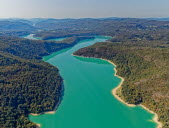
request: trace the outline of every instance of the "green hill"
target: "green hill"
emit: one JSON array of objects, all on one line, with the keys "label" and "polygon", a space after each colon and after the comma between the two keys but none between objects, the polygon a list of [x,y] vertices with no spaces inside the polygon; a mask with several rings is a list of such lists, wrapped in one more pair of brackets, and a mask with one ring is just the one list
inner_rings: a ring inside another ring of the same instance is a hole
[{"label": "green hill", "polygon": [[41,113],[54,110],[55,106],[59,103],[62,96],[63,86],[63,81],[61,77],[57,68],[47,63],[40,60],[44,55],[48,55],[51,53],[67,47],[70,47],[74,45],[79,41],[84,39],[93,38],[91,37],[75,37],[66,39],[62,41],[57,42],[53,41],[37,41],[18,38],[12,37],[0,36],[0,102],[1,100],[0,109],[0,128],[34,128],[37,126],[28,120],[28,114],[33,113]]},{"label": "green hill", "polygon": [[109,42],[97,43],[93,45],[86,48],[82,48],[73,54],[81,56],[90,57],[101,58],[110,60],[117,64],[118,75],[119,75],[125,78],[122,88],[118,91],[118,95],[124,99],[126,103],[134,104],[139,105],[137,104],[142,104],[159,115],[159,121],[163,123],[163,128],[168,128],[169,126],[169,71],[169,53],[168,44],[162,44],[165,42],[159,42],[156,44],[153,42],[148,41],[144,42],[143,41],[137,42],[128,41],[124,42]]}]

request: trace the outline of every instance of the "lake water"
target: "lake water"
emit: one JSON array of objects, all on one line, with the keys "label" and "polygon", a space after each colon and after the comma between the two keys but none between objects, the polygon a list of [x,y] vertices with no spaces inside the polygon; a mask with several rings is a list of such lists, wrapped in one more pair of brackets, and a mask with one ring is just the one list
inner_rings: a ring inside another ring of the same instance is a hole
[{"label": "lake water", "polygon": [[29,118],[32,121],[36,123],[41,124],[41,128],[155,128],[156,124],[152,121],[153,115],[148,112],[140,107],[128,107],[119,101],[111,94],[111,90],[116,87],[120,83],[120,79],[114,76],[114,66],[106,61],[99,59],[78,57],[72,56],[72,53],[76,51],[81,48],[94,44],[96,42],[102,42],[109,38],[107,37],[100,37],[98,36],[94,39],[81,41],[76,45],[74,47],[57,52],[45,57],[44,56],[44,61],[58,67],[60,71],[60,73],[64,80],[64,94],[63,99],[60,105],[55,114],[46,114],[35,116],[30,115]]}]

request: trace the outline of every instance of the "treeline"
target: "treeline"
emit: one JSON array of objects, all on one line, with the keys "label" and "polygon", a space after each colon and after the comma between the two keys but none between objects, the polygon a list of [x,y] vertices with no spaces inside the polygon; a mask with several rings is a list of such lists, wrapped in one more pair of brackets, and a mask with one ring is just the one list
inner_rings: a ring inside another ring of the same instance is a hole
[{"label": "treeline", "polygon": [[31,31],[27,31],[21,30],[19,31],[6,31],[0,32],[0,36],[8,36],[17,37],[21,37],[26,35],[30,35],[29,34],[33,32]]},{"label": "treeline", "polygon": [[74,30],[59,30],[55,31],[43,31],[39,33],[37,33],[36,32],[35,37],[40,37],[44,40],[52,39],[57,38],[70,37],[85,36],[94,36],[99,35],[98,33],[94,33],[91,31]]},{"label": "treeline", "polygon": [[[168,80],[169,74],[169,50],[167,46],[163,48],[158,47],[154,47],[153,43],[146,42],[150,45],[146,45],[145,42],[141,44],[137,45],[138,42],[132,43],[127,41],[125,42],[118,42],[109,43],[111,42],[103,43],[97,43],[93,45],[86,48],[82,48],[74,53],[76,55],[89,57],[102,58],[110,60],[117,64],[118,75],[119,75],[125,78],[125,80],[120,90],[121,94],[120,95],[127,103],[134,104],[139,105],[137,104],[142,104],[159,115],[159,121],[163,123],[163,128],[168,128],[169,126],[169,78]],[[159,46],[165,42],[158,42]]]},{"label": "treeline", "polygon": [[63,81],[61,77],[57,68],[47,63],[40,60],[44,55],[48,55],[53,52],[64,48],[74,46],[79,40],[94,38],[92,37],[76,37],[68,38],[62,41],[57,42],[53,41],[40,41],[30,40],[12,37],[0,36],[0,103],[1,101],[0,108],[0,128],[36,128],[37,126],[33,123],[29,121],[28,116],[31,113],[42,113],[46,111],[52,111],[59,102],[62,95]]},{"label": "treeline", "polygon": [[49,41],[37,40],[39,41],[24,39],[12,37],[0,36],[0,50],[4,52],[9,53],[13,55],[18,56],[22,58],[31,59],[42,59],[42,56],[48,55],[52,53],[53,52],[69,47],[73,46],[81,40],[87,39],[91,39],[95,37],[71,37],[66,39],[62,41]]},{"label": "treeline", "polygon": [[15,56],[9,55],[4,53],[0,53],[0,102],[1,100],[0,109],[0,127],[3,128],[34,128],[37,126],[36,125],[28,120],[28,114],[31,113],[40,113],[46,111],[50,111],[54,109],[57,103],[58,103],[62,93],[61,91],[62,85],[62,79],[60,76],[57,68],[47,63],[41,61],[35,60],[28,60],[19,58]]}]

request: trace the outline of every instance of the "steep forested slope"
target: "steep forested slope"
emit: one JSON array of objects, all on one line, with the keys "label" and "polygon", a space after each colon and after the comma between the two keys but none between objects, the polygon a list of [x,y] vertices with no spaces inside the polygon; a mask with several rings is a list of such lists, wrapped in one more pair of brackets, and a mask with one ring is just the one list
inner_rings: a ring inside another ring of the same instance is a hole
[{"label": "steep forested slope", "polygon": [[[163,124],[163,128],[168,128],[169,126],[169,71],[169,50],[166,45],[162,48],[157,46],[154,46],[154,42],[150,43],[149,41],[146,46],[142,41],[142,46],[140,44],[128,42],[122,43],[109,42],[107,43],[96,43],[95,45],[87,47],[88,48],[83,48],[74,53],[76,55],[90,57],[102,58],[110,60],[117,64],[118,75],[119,75],[125,78],[122,88],[118,91],[120,96],[128,103],[133,104],[142,104],[155,112],[159,115],[159,119]],[[159,42],[158,45],[162,45]]]},{"label": "steep forested slope", "polygon": [[3,128],[16,128],[14,127],[22,128],[20,127],[25,128],[36,127],[35,124],[31,123],[27,118],[29,113],[39,113],[41,112],[53,110],[56,104],[58,103],[61,96],[62,80],[58,72],[58,69],[44,62],[35,60],[27,60],[23,59],[10,55],[2,53],[0,53],[0,102],[1,100],[0,109],[0,127]]},{"label": "steep forested slope", "polygon": [[40,60],[43,55],[47,55],[53,52],[64,48],[73,46],[80,40],[92,38],[93,37],[77,37],[69,38],[59,42],[49,41],[51,42],[45,41],[38,41],[23,39],[12,37],[0,36],[0,103],[1,101],[0,108],[0,128],[34,128],[37,126],[28,120],[28,113],[39,113],[53,110],[58,103],[62,95],[62,79],[57,68],[47,63]]},{"label": "steep forested slope", "polygon": [[41,59],[43,55],[48,55],[53,52],[56,51],[60,50],[64,48],[70,47],[74,45],[81,40],[86,39],[90,39],[94,37],[72,37],[65,39],[66,40],[55,42],[57,41],[45,41],[41,40],[37,41],[33,40],[23,39],[19,38],[11,37],[0,36],[0,50],[4,52],[12,54],[18,56],[22,58],[33,59]]}]

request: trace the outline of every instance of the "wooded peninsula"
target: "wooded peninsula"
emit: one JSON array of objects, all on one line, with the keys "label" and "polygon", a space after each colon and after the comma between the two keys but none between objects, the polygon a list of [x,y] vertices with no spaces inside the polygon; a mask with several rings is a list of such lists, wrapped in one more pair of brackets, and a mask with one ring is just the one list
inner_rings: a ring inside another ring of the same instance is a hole
[{"label": "wooded peninsula", "polygon": [[61,77],[57,68],[41,60],[43,55],[48,55],[55,51],[70,47],[74,45],[81,40],[93,38],[94,37],[76,37],[68,38],[62,41],[57,42],[53,41],[37,41],[25,39],[14,37],[0,36],[0,95],[0,99],[1,103],[0,108],[0,127],[3,128],[37,128],[36,124],[30,122],[28,118],[28,114],[33,113],[39,114],[47,111],[51,111],[55,109],[56,105],[59,103],[63,93],[63,80]]}]

